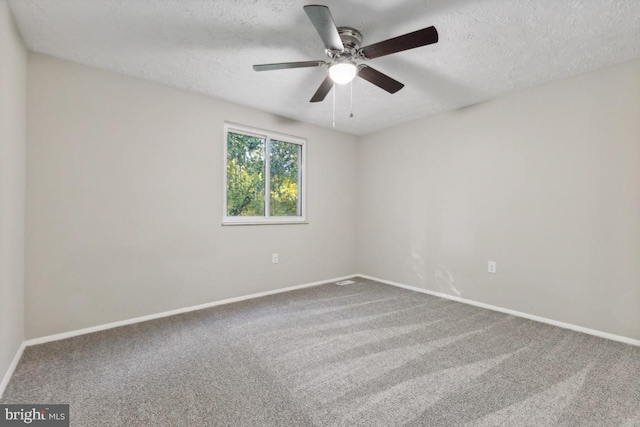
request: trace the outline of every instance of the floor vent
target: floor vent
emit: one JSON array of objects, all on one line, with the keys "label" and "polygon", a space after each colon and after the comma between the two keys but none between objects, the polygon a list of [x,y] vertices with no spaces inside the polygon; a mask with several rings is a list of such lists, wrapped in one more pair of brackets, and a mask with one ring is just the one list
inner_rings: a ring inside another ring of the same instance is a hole
[{"label": "floor vent", "polygon": [[355,281],[351,280],[343,280],[345,281],[336,282],[337,285],[342,285],[340,286],[348,285],[356,283]]}]

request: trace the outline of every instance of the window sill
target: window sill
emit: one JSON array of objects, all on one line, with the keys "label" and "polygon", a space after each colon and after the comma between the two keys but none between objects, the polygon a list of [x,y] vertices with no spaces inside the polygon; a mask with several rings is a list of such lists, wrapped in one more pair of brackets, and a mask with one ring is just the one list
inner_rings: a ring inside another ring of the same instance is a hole
[{"label": "window sill", "polygon": [[270,221],[257,221],[235,222],[222,222],[221,225],[224,226],[245,226],[268,225],[284,225],[305,224],[309,224],[309,222],[305,220],[295,221],[297,220],[285,221]]}]

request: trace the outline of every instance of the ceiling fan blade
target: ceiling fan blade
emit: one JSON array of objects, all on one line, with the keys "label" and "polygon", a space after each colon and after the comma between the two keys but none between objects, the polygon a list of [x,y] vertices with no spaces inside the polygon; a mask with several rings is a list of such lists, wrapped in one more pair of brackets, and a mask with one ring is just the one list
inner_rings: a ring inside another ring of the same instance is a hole
[{"label": "ceiling fan blade", "polygon": [[324,100],[326,96],[334,86],[333,82],[328,75],[323,81],[309,102],[319,102]]},{"label": "ceiling fan blade", "polygon": [[332,50],[343,50],[344,47],[336,26],[328,7],[320,5],[308,5],[303,8],[316,29],[326,48]]},{"label": "ceiling fan blade", "polygon": [[431,26],[414,32],[403,35],[383,41],[361,48],[360,51],[367,59],[371,59],[423,46],[438,42],[438,33],[435,27]]},{"label": "ceiling fan blade", "polygon": [[324,61],[304,61],[300,62],[277,63],[269,64],[265,64],[253,65],[254,71],[266,71],[284,69],[298,68],[311,67],[316,67],[325,65],[327,63]]},{"label": "ceiling fan blade", "polygon": [[404,87],[405,85],[388,76],[366,65],[362,65],[359,71],[358,76],[381,88],[390,93],[395,93]]}]

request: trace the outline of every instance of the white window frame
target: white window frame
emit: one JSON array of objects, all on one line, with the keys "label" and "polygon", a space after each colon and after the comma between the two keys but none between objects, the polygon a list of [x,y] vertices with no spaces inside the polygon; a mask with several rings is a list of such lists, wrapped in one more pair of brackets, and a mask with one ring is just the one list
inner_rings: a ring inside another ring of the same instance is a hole
[{"label": "white window frame", "polygon": [[[307,140],[303,138],[233,123],[224,122],[223,145],[223,225],[251,225],[274,224],[292,224],[307,223],[306,218],[306,150]],[[265,138],[265,176],[265,216],[227,216],[227,156],[228,136],[229,132]],[[270,162],[269,149],[271,140],[275,140],[295,144],[301,146],[298,182],[299,196],[298,201],[301,216],[270,216]]]}]

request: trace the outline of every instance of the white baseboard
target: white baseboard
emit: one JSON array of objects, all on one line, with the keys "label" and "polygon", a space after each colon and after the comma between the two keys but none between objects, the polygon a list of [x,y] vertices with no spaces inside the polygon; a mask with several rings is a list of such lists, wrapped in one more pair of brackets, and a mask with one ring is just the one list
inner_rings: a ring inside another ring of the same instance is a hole
[{"label": "white baseboard", "polygon": [[7,386],[20,359],[26,346],[26,342],[22,342],[15,355],[4,376],[0,384],[0,399],[1,399]]},{"label": "white baseboard", "polygon": [[558,321],[526,313],[500,307],[467,299],[455,296],[407,285],[375,277],[362,274],[358,274],[355,276],[394,286],[451,300],[507,314],[540,322],[567,329],[592,335],[636,346],[640,346],[640,340],[613,334],[584,327],[568,323]]},{"label": "white baseboard", "polygon": [[31,339],[25,341],[26,346],[36,345],[64,339],[100,331],[133,324],[161,318],[227,304],[266,296],[320,285],[339,281],[352,278],[356,276],[356,274],[294,286],[257,293],[202,304],[173,310],[134,318],[95,326],[67,332]]}]

